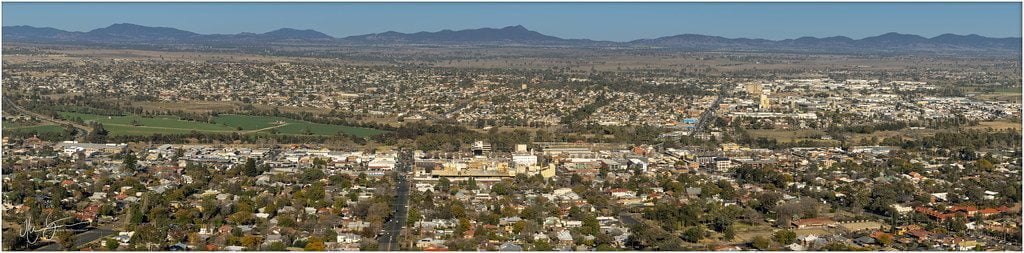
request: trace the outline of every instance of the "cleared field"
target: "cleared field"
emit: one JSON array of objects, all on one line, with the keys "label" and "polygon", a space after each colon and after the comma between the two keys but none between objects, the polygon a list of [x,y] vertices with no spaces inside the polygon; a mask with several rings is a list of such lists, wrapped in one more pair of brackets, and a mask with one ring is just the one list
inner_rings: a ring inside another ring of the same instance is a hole
[{"label": "cleared field", "polygon": [[759,138],[765,138],[774,139],[780,142],[797,142],[806,140],[822,142],[828,140],[823,140],[819,137],[827,135],[824,131],[816,130],[809,130],[806,129],[802,130],[750,130],[748,131],[752,137]]},{"label": "cleared field", "polygon": [[878,222],[872,221],[864,222],[843,223],[838,226],[848,231],[857,231],[873,229],[879,229],[884,225]]},{"label": "cleared field", "polygon": [[983,94],[975,97],[982,100],[998,101],[1013,102],[1018,102],[1022,101],[1021,93],[991,93],[987,94]]},{"label": "cleared field", "polygon": [[996,129],[1005,129],[1009,128],[1018,130],[1022,129],[1021,122],[999,121],[986,121],[984,122],[979,122],[978,126],[973,126],[969,128],[976,129],[985,129],[989,128]]},{"label": "cleared field", "polygon": [[770,230],[757,230],[759,231],[754,231],[738,232],[733,240],[726,242],[748,242],[753,240],[754,238],[759,236],[765,238],[769,238],[773,235],[774,231]]},{"label": "cleared field", "polygon": [[796,229],[792,231],[798,235],[798,236],[815,235],[821,236],[822,235],[828,235],[833,233],[823,228],[807,228],[805,229]]},{"label": "cleared field", "polygon": [[60,112],[61,116],[67,119],[80,119],[84,121],[95,121],[101,123],[113,135],[185,134],[193,131],[217,133],[250,133],[259,132],[300,135],[308,134],[319,135],[334,135],[340,133],[352,134],[358,136],[369,136],[385,132],[380,130],[374,129],[313,123],[299,120],[278,117],[239,115],[220,115],[214,118],[212,123],[183,120],[173,116],[145,117],[136,115],[120,116],[110,116],[65,112]]}]

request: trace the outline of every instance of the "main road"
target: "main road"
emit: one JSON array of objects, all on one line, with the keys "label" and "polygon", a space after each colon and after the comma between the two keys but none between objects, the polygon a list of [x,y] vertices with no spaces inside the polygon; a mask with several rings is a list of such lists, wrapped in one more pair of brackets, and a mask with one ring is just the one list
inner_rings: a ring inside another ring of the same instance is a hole
[{"label": "main road", "polygon": [[397,183],[396,190],[396,196],[392,205],[393,211],[392,216],[384,225],[383,231],[378,237],[379,249],[385,251],[396,251],[401,250],[401,235],[407,221],[407,217],[409,194],[410,187],[407,178],[413,164],[412,153],[408,151],[399,151],[399,157],[396,168],[397,173],[396,178]]},{"label": "main road", "polygon": [[720,94],[710,106],[701,114],[698,122],[691,132],[689,136],[695,136],[695,135],[704,131],[707,126],[714,115],[715,112],[723,100],[724,95]]},{"label": "main road", "polygon": [[[78,248],[90,243],[94,242],[113,234],[118,232],[109,227],[100,227],[98,228],[94,228],[74,236],[74,247]],[[59,244],[52,242],[49,242],[33,250],[37,251],[58,251],[62,250]]]}]

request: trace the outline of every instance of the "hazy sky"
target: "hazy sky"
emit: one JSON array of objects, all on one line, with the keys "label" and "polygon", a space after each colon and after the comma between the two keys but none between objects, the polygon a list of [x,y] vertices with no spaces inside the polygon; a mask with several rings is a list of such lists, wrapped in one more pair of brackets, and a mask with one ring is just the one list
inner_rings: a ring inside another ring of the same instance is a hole
[{"label": "hazy sky", "polygon": [[945,33],[972,34],[994,37],[1021,37],[1021,3],[2,3],[3,25],[25,25],[51,27],[74,31],[86,31],[116,23],[131,23],[143,25],[172,27],[204,34],[215,33],[264,32],[284,27],[317,30],[336,37],[388,31],[410,32],[520,25],[545,34],[567,38],[585,38],[601,40],[623,41],[688,33],[749,38],[783,39],[810,36],[820,37],[841,35],[857,39],[889,32],[910,33],[930,37]]}]

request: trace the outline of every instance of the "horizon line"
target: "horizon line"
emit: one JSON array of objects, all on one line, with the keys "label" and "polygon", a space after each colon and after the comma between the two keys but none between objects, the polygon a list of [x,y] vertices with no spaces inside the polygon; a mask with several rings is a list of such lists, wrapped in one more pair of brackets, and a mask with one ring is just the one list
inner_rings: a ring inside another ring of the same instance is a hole
[{"label": "horizon line", "polygon": [[60,28],[47,26],[19,25],[5,25],[2,27],[18,27],[16,26],[39,28],[49,28],[69,32],[75,32],[86,33],[98,29],[106,28],[114,25],[123,24],[140,26],[152,28],[169,28],[198,34],[199,35],[235,35],[248,33],[255,34],[260,34],[267,33],[283,29],[290,29],[303,31],[308,30],[313,31],[327,35],[335,39],[373,34],[378,34],[390,32],[394,32],[406,34],[410,34],[422,32],[434,33],[444,31],[461,31],[485,29],[502,29],[516,27],[521,27],[527,30],[540,33],[544,35],[557,37],[561,39],[574,40],[591,40],[597,42],[614,42],[618,43],[629,42],[648,39],[654,39],[684,35],[695,35],[717,37],[728,39],[745,39],[775,41],[793,40],[803,38],[813,38],[820,39],[838,37],[843,37],[855,40],[860,40],[888,34],[894,34],[918,36],[923,38],[930,39],[945,35],[970,36],[977,36],[995,39],[1022,39],[1022,36],[1014,37],[991,37],[974,33],[966,34],[959,34],[947,32],[930,37],[911,33],[898,32],[894,31],[886,32],[875,35],[858,38],[842,35],[836,35],[819,37],[811,36],[802,36],[794,38],[778,39],[757,38],[749,37],[729,37],[718,35],[691,33],[683,33],[666,35],[649,38],[639,38],[621,41],[607,40],[596,40],[588,38],[565,38],[544,33],[530,29],[520,24],[508,25],[501,27],[487,27],[469,28],[456,30],[449,28],[442,29],[435,31],[428,31],[424,30],[413,32],[401,32],[392,30],[380,32],[340,36],[328,34],[312,28],[304,28],[282,27],[264,32],[249,32],[245,31],[232,33],[200,33],[187,30],[181,28],[166,26],[154,26],[125,22],[111,24],[107,26],[95,28],[85,31],[68,30]]}]

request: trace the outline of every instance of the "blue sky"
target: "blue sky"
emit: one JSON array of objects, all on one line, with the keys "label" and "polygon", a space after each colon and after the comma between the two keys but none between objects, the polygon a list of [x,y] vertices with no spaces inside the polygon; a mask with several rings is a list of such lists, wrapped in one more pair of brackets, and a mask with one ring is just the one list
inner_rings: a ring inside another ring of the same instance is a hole
[{"label": "blue sky", "polygon": [[820,37],[841,35],[857,39],[889,32],[910,33],[930,37],[945,33],[972,34],[994,37],[1021,37],[1021,3],[2,3],[2,25],[25,25],[51,27],[74,31],[86,31],[116,23],[132,23],[150,26],[166,26],[205,34],[214,33],[264,32],[283,27],[317,30],[336,37],[388,31],[410,32],[520,25],[542,33],[561,37],[621,41],[689,33],[734,37],[782,39],[810,36]]}]

